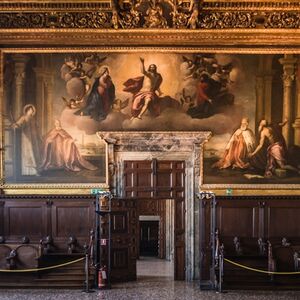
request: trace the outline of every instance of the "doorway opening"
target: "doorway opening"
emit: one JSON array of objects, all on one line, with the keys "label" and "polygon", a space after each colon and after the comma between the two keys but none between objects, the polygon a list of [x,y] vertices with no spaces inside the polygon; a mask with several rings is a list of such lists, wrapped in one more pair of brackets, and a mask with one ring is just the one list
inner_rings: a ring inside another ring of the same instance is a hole
[{"label": "doorway opening", "polygon": [[156,200],[150,199],[152,200],[138,200],[139,222],[139,245],[138,249],[139,253],[137,263],[137,279],[144,279],[154,277],[163,277],[167,279],[174,279],[174,201],[163,199]]},{"label": "doorway opening", "polygon": [[142,220],[140,217],[139,221],[140,233],[140,243],[139,241],[140,247],[139,251],[141,256],[154,257],[158,257],[159,237],[159,220]]}]

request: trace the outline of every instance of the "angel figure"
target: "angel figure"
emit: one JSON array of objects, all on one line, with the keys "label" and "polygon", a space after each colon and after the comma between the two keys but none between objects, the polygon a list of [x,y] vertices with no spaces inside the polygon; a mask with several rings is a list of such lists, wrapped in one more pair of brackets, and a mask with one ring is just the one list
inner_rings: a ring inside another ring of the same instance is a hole
[{"label": "angel figure", "polygon": [[64,63],[62,66],[60,71],[61,73],[61,77],[66,83],[66,87],[67,93],[71,98],[76,99],[83,99],[86,94],[90,91],[91,87],[90,80],[101,64],[107,57],[100,57],[96,54],[92,54],[88,56],[80,56],[78,53],[78,57],[72,56],[66,57]]},{"label": "angel figure", "polygon": [[76,98],[76,99],[73,98],[69,99],[69,100],[64,97],[62,97],[62,99],[67,107],[71,109],[75,109],[80,108],[80,104],[83,103],[84,99],[83,98],[81,99]]},{"label": "angel figure", "polygon": [[115,112],[121,112],[121,110],[122,110],[128,106],[129,102],[129,98],[125,99],[127,100],[121,101],[123,100],[116,98],[118,99],[115,99],[112,105],[112,111]]}]

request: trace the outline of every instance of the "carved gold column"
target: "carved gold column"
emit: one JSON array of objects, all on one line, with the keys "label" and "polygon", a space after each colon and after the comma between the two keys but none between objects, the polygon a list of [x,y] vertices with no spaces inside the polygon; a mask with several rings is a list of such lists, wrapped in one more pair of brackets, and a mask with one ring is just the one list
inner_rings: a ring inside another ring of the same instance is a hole
[{"label": "carved gold column", "polygon": [[25,55],[21,54],[15,54],[14,56],[13,54],[13,58],[15,69],[15,99],[13,109],[13,115],[15,120],[21,116],[23,112],[23,108],[25,103],[24,99],[24,95],[25,75],[25,71],[26,65],[29,60],[29,57]]},{"label": "carved gold column", "polygon": [[283,126],[282,132],[288,147],[292,144],[292,113],[293,109],[292,104],[292,99],[294,83],[295,75],[295,66],[297,59],[293,55],[289,54],[285,54],[279,61],[283,66],[283,107],[282,120],[287,121],[287,125]]},{"label": "carved gold column", "polygon": [[295,104],[295,120],[292,126],[293,126],[294,130],[294,144],[298,146],[300,146],[300,60],[298,60],[297,78],[297,92]]}]

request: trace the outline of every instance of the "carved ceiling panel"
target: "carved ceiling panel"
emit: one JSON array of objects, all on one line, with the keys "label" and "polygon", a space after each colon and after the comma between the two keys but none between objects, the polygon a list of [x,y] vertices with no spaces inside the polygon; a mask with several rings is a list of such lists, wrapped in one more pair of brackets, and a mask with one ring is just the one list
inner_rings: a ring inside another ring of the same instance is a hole
[{"label": "carved ceiling panel", "polygon": [[132,0],[66,1],[5,1],[0,2],[0,29],[64,29],[68,28],[85,29],[168,29],[250,29],[260,28],[273,29],[279,28],[296,29],[300,28],[300,2],[296,0],[292,1],[277,1],[273,0],[265,1],[248,1],[186,0]]}]

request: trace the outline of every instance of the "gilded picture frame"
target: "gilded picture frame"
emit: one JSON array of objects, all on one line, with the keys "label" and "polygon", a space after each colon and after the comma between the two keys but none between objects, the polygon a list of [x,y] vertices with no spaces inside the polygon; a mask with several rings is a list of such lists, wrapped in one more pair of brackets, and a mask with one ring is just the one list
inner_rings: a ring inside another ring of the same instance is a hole
[{"label": "gilded picture frame", "polygon": [[[201,19],[195,29],[185,26],[178,28],[147,28],[143,24],[134,28],[113,28],[113,24],[108,28],[87,26],[80,28],[75,26],[71,27],[67,24],[62,28],[57,23],[38,28],[17,26],[9,28],[5,27],[0,27],[1,59],[1,106],[3,110],[3,74],[4,54],[9,53],[71,53],[103,51],[107,53],[166,53],[188,55],[195,53],[215,53],[245,55],[265,55],[270,54],[293,55],[300,55],[300,41],[299,26],[297,26],[297,15],[298,9],[296,1],[291,1],[288,6],[282,7],[275,1],[264,1],[264,6],[250,4],[246,1],[237,1],[229,5],[229,12],[233,11],[237,4],[241,3],[240,14],[249,16],[251,22],[231,23],[220,25],[208,25]],[[97,188],[109,189],[109,174],[106,154],[106,175],[105,182],[94,184],[80,183],[56,184],[13,184],[5,182],[3,124],[2,118],[1,127],[2,136],[1,143],[1,189],[8,193],[23,193],[25,189],[32,192],[51,193],[58,188],[61,193],[89,193],[91,188]],[[205,171],[202,163],[199,186],[203,190],[212,190],[222,194],[227,192],[242,193],[246,190],[253,194],[300,193],[300,184],[263,184],[207,183],[204,178]],[[207,5],[203,5],[198,13],[212,15],[216,9],[222,16],[228,8],[215,1],[205,1]],[[114,1],[95,1],[95,9],[87,8],[85,13],[94,13],[98,4],[104,12],[108,12],[120,9],[113,6]],[[270,21],[279,11],[290,15],[292,24],[287,24],[285,15],[280,15],[279,21],[275,24]],[[51,15],[51,4],[47,7],[36,7],[33,11]],[[26,12],[31,13],[32,9],[27,7],[25,1],[13,1]],[[1,7],[0,13],[12,14],[13,10],[7,2],[5,8]],[[58,1],[60,11],[65,12],[67,8]],[[84,6],[85,1],[81,1]],[[264,22],[260,18],[264,18]]]}]

